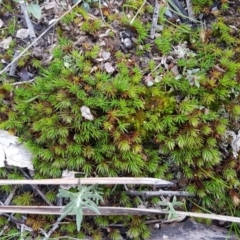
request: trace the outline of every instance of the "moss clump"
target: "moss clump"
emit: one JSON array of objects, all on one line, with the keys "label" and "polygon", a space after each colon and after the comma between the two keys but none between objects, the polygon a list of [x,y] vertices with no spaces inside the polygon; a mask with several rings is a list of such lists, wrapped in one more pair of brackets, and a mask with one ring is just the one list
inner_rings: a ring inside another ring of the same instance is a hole
[{"label": "moss clump", "polygon": [[[221,19],[213,24],[213,28],[204,39],[199,37],[200,29],[195,30],[173,26],[168,26],[159,38],[152,42],[139,56],[155,49],[159,56],[172,53],[178,42],[185,41],[193,54],[177,59],[176,64],[183,77],[177,80],[172,72],[162,68],[156,70],[154,61],[149,61],[149,68],[141,69],[140,63],[132,53],[124,54],[108,46],[115,69],[114,73],[110,74],[96,62],[102,48],[96,44],[87,44],[83,43],[80,50],[61,34],[58,47],[53,50],[53,60],[47,68],[41,68],[37,62],[40,73],[33,84],[25,84],[16,88],[5,85],[1,86],[0,96],[3,101],[10,99],[11,107],[1,102],[1,127],[17,134],[27,145],[34,155],[35,178],[49,178],[60,177],[64,169],[82,172],[87,176],[121,176],[152,177],[179,181],[179,186],[196,195],[195,201],[200,206],[216,213],[239,216],[239,159],[233,156],[231,149],[226,153],[222,146],[226,130],[238,131],[240,114],[239,99],[239,54],[230,48],[239,49],[239,41]],[[106,227],[110,223],[124,223],[128,228],[127,235],[133,239],[149,238],[149,230],[144,223],[144,219],[137,216],[122,217],[118,216],[104,217],[98,216],[90,226],[87,216],[83,225],[81,234],[96,236],[95,239],[101,239],[102,233],[97,229]],[[110,205],[131,207],[139,205],[139,197],[131,198],[124,193],[120,185],[113,190],[108,187],[103,189],[104,199]],[[147,44],[146,28],[139,27],[140,20],[133,26],[139,37],[138,41]],[[88,107],[93,115],[93,119],[86,119],[80,110],[83,106]],[[151,71],[150,78],[160,77],[160,81],[156,81],[149,87],[144,80]],[[62,232],[74,233],[75,229],[71,225],[60,228]],[[109,232],[109,239],[116,239],[119,234],[118,228]],[[82,26],[84,31],[88,31],[91,21],[87,20]],[[198,72],[190,76],[183,73],[199,68]],[[53,202],[55,191],[50,189],[49,198]],[[101,26],[97,24],[93,34],[101,32]],[[110,37],[114,40],[115,35]]]}]

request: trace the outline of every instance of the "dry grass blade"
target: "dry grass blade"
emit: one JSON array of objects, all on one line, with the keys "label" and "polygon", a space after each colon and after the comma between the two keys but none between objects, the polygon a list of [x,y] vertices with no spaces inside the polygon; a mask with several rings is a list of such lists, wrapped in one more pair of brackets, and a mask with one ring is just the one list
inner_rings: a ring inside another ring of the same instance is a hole
[{"label": "dry grass blade", "polygon": [[[42,206],[0,206],[0,213],[15,213],[36,214],[57,215],[61,215],[61,211],[62,207]],[[159,209],[144,209],[136,208],[114,207],[98,207],[99,212],[103,215],[149,215],[168,214],[168,212],[167,211],[163,211]],[[190,212],[176,211],[176,214],[180,216],[185,216],[210,219],[226,221],[240,223],[240,218],[229,216],[211,214],[199,213]],[[83,208],[83,214],[86,215],[99,215],[94,212],[86,208]]]},{"label": "dry grass blade", "polygon": [[109,185],[113,185],[120,184],[118,185],[133,184],[155,185],[171,186],[173,183],[169,181],[159,179],[151,178],[141,178],[127,177],[123,178],[119,177],[101,177],[99,178],[71,178],[65,179],[59,178],[61,179],[48,179],[26,180],[12,180],[4,179],[0,180],[0,185],[11,185],[22,184],[43,185],[65,185],[63,184],[72,185],[78,185],[79,183],[89,185],[96,184]]}]

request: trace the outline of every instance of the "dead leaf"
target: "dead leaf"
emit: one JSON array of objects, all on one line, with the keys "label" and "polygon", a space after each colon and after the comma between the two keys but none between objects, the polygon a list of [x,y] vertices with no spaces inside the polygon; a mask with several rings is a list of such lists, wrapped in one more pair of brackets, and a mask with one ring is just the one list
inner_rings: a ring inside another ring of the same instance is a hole
[{"label": "dead leaf", "polygon": [[2,27],[4,23],[3,22],[0,18],[0,29]]},{"label": "dead leaf", "polygon": [[7,148],[5,149],[6,159],[6,163],[11,166],[15,166],[21,168],[27,168],[30,170],[34,170],[32,162],[32,154],[22,145],[17,143],[16,145],[11,145]]},{"label": "dead leaf", "polygon": [[5,153],[3,146],[0,145],[0,169],[1,167],[5,167],[5,166],[4,162],[6,158]]},{"label": "dead leaf", "polygon": [[18,72],[18,74],[20,77],[22,81],[27,81],[31,79],[33,75],[34,74],[30,74],[32,73],[28,72],[26,68],[22,68],[20,72]]},{"label": "dead leaf", "polygon": [[239,129],[238,134],[234,134],[236,133],[232,131],[227,131],[226,133],[226,137],[227,137],[231,136],[232,140],[231,138],[231,145],[233,153],[234,158],[237,158],[238,157],[238,153],[240,150],[240,131]]},{"label": "dead leaf", "polygon": [[104,65],[105,69],[108,73],[112,73],[116,70],[115,69],[111,64],[110,62],[106,62]]},{"label": "dead leaf", "polygon": [[90,108],[86,106],[83,106],[80,108],[82,116],[83,117],[86,119],[91,121],[94,120],[94,117],[90,110]]},{"label": "dead leaf", "polygon": [[150,75],[148,75],[144,77],[144,81],[143,79],[145,85],[149,87],[153,86],[154,82],[154,80],[152,76]]},{"label": "dead leaf", "polygon": [[47,10],[49,10],[55,7],[56,6],[56,2],[54,1],[50,1],[52,2],[46,2],[48,3],[44,4],[44,8]]},{"label": "dead leaf", "polygon": [[0,145],[4,146],[5,147],[9,147],[11,143],[12,145],[13,143],[13,145],[17,143],[18,139],[19,138],[15,136],[10,134],[6,131],[0,130]]},{"label": "dead leaf", "polygon": [[224,73],[227,72],[218,65],[216,65],[215,64],[214,69],[220,72]]},{"label": "dead leaf", "polygon": [[8,49],[10,44],[12,41],[12,37],[11,36],[7,38],[0,42],[0,47],[4,49]]},{"label": "dead leaf", "polygon": [[161,75],[157,76],[156,76],[154,80],[155,83],[158,83],[162,80],[163,76]]},{"label": "dead leaf", "polygon": [[24,39],[28,37],[29,35],[29,29],[27,29],[21,28],[23,29],[19,29],[17,32],[16,37],[22,39]]},{"label": "dead leaf", "polygon": [[110,57],[111,53],[106,51],[103,51],[101,54],[102,57],[104,61],[108,60]]},{"label": "dead leaf", "polygon": [[3,130],[0,130],[0,167],[5,167],[5,163],[10,166],[14,166],[22,168],[27,168],[32,171],[34,170],[32,162],[32,154],[26,149],[24,145],[19,143],[18,141],[18,137],[14,136]]},{"label": "dead leaf", "polygon": [[[63,171],[62,174],[62,178],[64,179],[75,178],[75,173],[77,172],[71,171],[70,171],[67,169]],[[64,185],[60,185],[61,188],[64,189],[68,190],[69,189],[74,186],[66,184],[65,184]]]},{"label": "dead leaf", "polygon": [[173,76],[178,76],[180,74],[178,70],[178,66],[176,65],[175,65],[171,68],[171,72],[175,75]]}]

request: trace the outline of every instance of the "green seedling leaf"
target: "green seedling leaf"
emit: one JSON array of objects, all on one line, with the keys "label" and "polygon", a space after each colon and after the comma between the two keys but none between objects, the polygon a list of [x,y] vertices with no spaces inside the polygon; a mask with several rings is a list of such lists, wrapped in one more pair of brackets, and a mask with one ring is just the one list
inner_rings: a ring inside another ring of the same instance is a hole
[{"label": "green seedling leaf", "polygon": [[183,204],[182,202],[178,201],[177,200],[176,196],[174,196],[172,202],[164,201],[159,201],[158,204],[162,206],[168,206],[165,208],[161,210],[166,211],[168,211],[168,216],[167,218],[168,220],[174,218],[178,218],[177,213],[176,215],[176,210],[173,208],[176,206],[182,206]]},{"label": "green seedling leaf", "polygon": [[90,8],[89,4],[85,2],[84,1],[81,5],[82,8],[87,12],[89,12]]},{"label": "green seedling leaf", "polygon": [[82,219],[83,221],[83,215],[81,207],[80,209],[79,207],[76,211],[76,220],[77,230],[80,231],[81,227]]},{"label": "green seedling leaf", "polygon": [[97,214],[101,214],[98,209],[98,205],[94,202],[95,200],[98,204],[98,200],[103,200],[103,199],[99,192],[95,189],[95,185],[87,187],[86,186],[82,186],[79,184],[78,188],[78,192],[74,193],[67,190],[61,189],[59,189],[59,193],[56,195],[59,197],[70,198],[70,202],[61,210],[62,214],[60,218],[61,219],[62,219],[69,214],[74,215],[76,216],[76,220],[77,230],[80,231],[83,217],[83,207],[85,207],[97,213]]},{"label": "green seedling leaf", "polygon": [[31,4],[27,6],[27,11],[32,14],[35,18],[40,19],[41,17],[41,9],[39,5],[37,4]]}]

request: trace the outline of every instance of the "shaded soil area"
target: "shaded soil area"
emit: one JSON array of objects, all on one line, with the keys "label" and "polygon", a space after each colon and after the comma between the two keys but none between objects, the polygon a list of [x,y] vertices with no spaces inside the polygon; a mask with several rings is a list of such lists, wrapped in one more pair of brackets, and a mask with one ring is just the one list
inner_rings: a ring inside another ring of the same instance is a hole
[{"label": "shaded soil area", "polygon": [[215,226],[214,225],[208,226],[198,223],[192,219],[188,219],[180,223],[163,224],[159,230],[153,230],[152,233],[151,240],[235,240],[240,239],[235,236],[230,234],[230,232],[226,229]]}]

